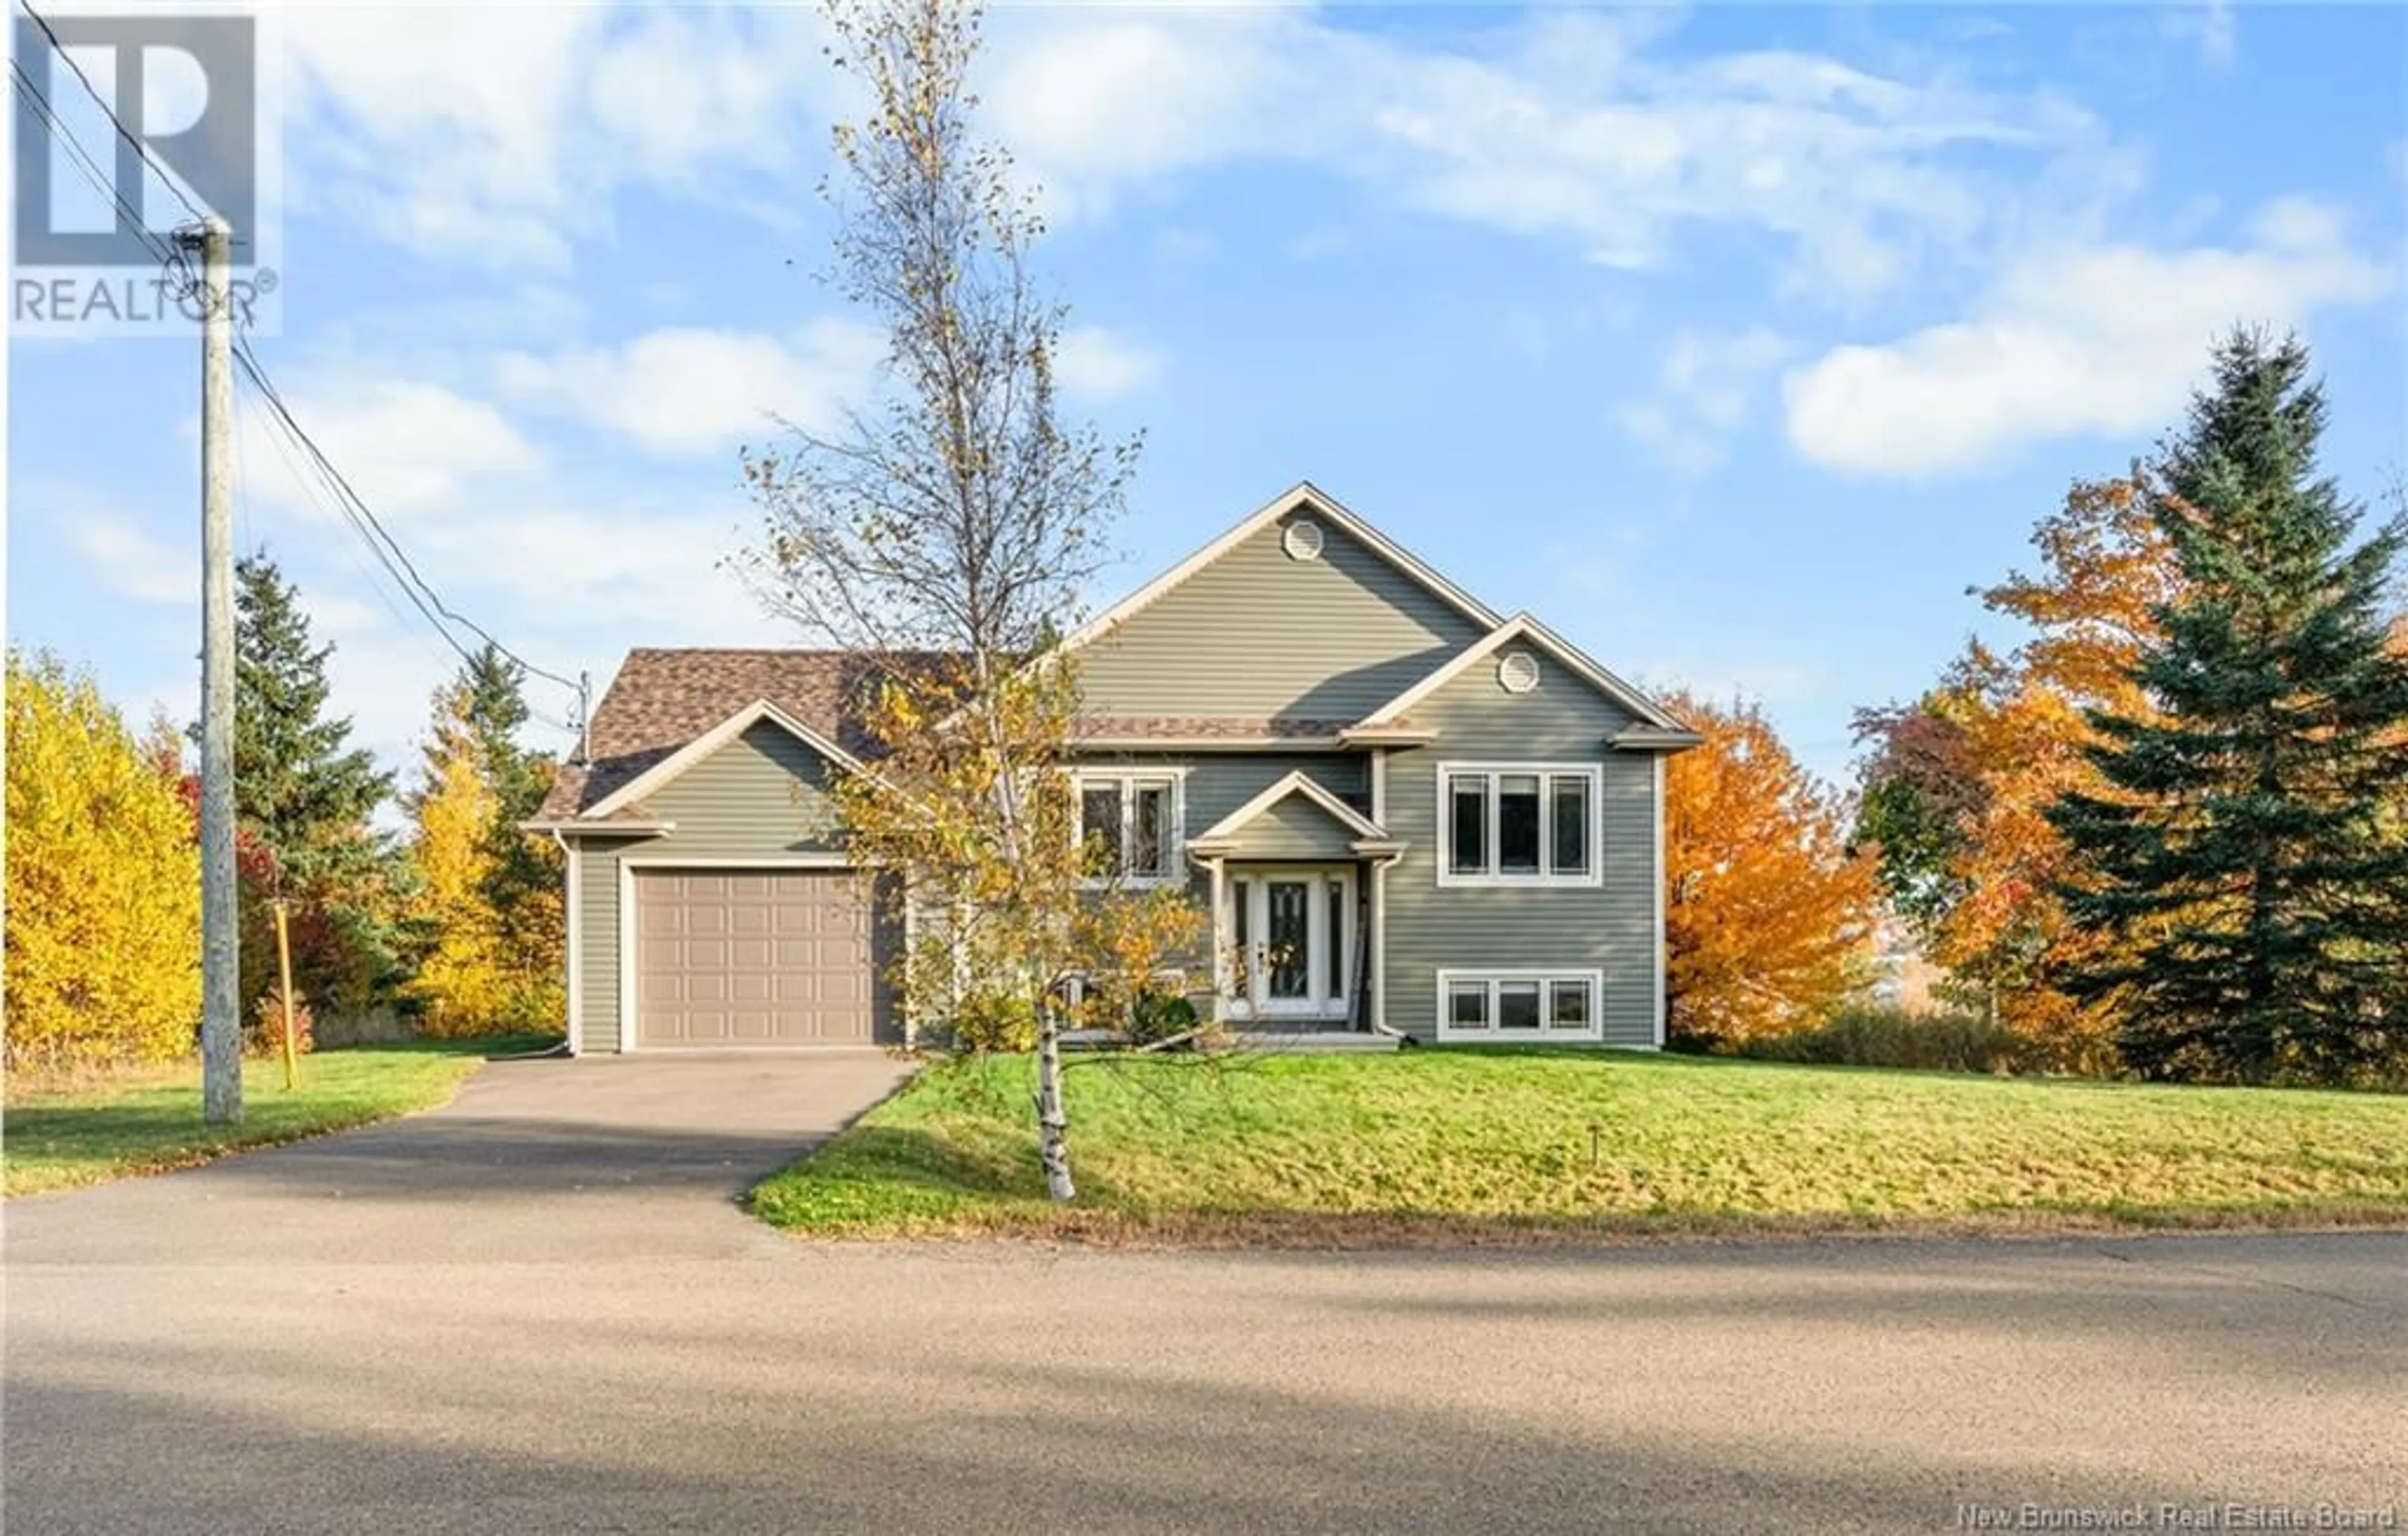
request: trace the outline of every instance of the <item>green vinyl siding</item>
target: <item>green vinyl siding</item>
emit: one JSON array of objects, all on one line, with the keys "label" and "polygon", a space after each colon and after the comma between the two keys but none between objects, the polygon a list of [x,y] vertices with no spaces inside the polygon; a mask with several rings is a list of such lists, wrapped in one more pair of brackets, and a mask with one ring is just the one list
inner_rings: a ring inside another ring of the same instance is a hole
[{"label": "green vinyl siding", "polygon": [[620,1049],[619,854],[632,851],[642,853],[663,845],[657,837],[604,837],[588,835],[576,838],[578,883],[578,927],[580,943],[579,1046],[580,1053],[610,1053]]},{"label": "green vinyl siding", "polygon": [[1292,560],[1280,542],[1286,521],[1314,515],[1308,510],[1266,526],[1159,596],[1080,652],[1081,682],[1085,709],[1096,715],[1357,720],[1400,693],[1483,632],[1484,627],[1323,518],[1323,552],[1315,560]]},{"label": "green vinyl siding", "polygon": [[1184,823],[1189,838],[1198,836],[1297,770],[1360,811],[1369,808],[1369,782],[1366,756],[1360,752],[1315,754],[1198,754],[1188,760]]},{"label": "green vinyl siding", "polygon": [[1292,793],[1254,818],[1238,832],[1230,857],[1233,861],[1271,860],[1345,862],[1354,859],[1351,844],[1360,834],[1343,825],[1300,793]]},{"label": "green vinyl siding", "polygon": [[621,958],[619,947],[622,854],[647,860],[775,858],[841,851],[836,815],[827,789],[831,768],[814,750],[772,723],[754,725],[642,801],[653,817],[677,824],[669,833],[640,837],[575,834],[580,852],[578,924],[580,939],[580,1052],[606,1053],[621,1049]]},{"label": "green vinyl siding", "polygon": [[[1389,752],[1385,768],[1387,829],[1410,846],[1385,877],[1383,1012],[1386,1025],[1424,1039],[1436,1038],[1438,970],[1553,968],[1602,970],[1604,1042],[1639,1047],[1656,1045],[1657,969],[1656,928],[1656,861],[1655,763],[1649,754],[1612,752],[1605,739],[1631,722],[1627,713],[1541,654],[1540,688],[1517,696],[1499,688],[1492,666],[1473,667],[1410,711],[1415,725],[1440,733],[1431,745]],[[1596,886],[1485,888],[1439,884],[1440,764],[1473,762],[1598,767],[1600,773],[1601,873]]]}]

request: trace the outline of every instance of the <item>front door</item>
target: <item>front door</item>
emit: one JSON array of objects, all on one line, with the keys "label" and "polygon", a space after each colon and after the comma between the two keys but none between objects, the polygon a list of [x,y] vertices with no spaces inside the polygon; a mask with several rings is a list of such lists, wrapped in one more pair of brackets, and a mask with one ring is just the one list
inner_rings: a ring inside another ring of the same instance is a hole
[{"label": "front door", "polygon": [[1227,988],[1234,1018],[1345,1020],[1349,1014],[1354,938],[1353,869],[1349,867],[1241,866],[1232,869],[1222,926],[1225,945],[1233,956]]}]

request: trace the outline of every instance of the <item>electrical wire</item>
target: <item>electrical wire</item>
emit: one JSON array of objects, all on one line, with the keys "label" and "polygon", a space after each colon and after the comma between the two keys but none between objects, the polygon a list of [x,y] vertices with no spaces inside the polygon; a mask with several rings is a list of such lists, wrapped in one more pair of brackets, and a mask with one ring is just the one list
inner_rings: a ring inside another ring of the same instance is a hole
[{"label": "electrical wire", "polygon": [[[374,511],[296,419],[245,337],[237,335],[231,345],[234,360],[269,409],[271,423],[298,448],[342,519],[366,545],[392,581],[448,646],[466,663],[476,659],[451,626],[466,629],[527,674],[555,683],[577,696],[580,715],[588,709],[585,684],[534,664],[443,601]],[[198,286],[180,248],[148,229],[141,209],[131,203],[72,132],[19,61],[11,59],[12,83],[55,143],[65,147],[70,163],[117,210],[123,223],[179,280],[179,298]],[[71,56],[50,22],[24,0],[19,6],[37,26],[119,136],[197,222],[207,220],[145,143],[129,129]],[[581,727],[530,707],[531,716],[574,736]],[[308,479],[296,471],[295,478],[308,491]]]},{"label": "electrical wire", "polygon": [[269,407],[277,423],[291,435],[337,497],[350,521],[430,624],[441,630],[466,659],[469,653],[450,632],[450,624],[466,629],[530,674],[579,692],[576,681],[534,665],[497,639],[491,632],[446,604],[368,505],[294,417],[245,338],[237,338],[234,357]]},{"label": "electrical wire", "polygon": [[[133,133],[119,117],[113,103],[102,95],[69,52],[50,22],[35,9],[28,0],[20,0],[20,7],[46,36],[57,57],[64,62],[108,120],[118,136],[129,146],[191,215],[194,221],[205,222],[208,216],[186,195],[168,168],[158,160],[139,136]],[[134,223],[137,228],[142,227],[141,214],[136,209]]]},{"label": "electrical wire", "polygon": [[172,275],[170,285],[180,302],[195,289],[196,282],[182,251],[171,240],[146,227],[141,211],[124,198],[111,175],[102,169],[18,61],[11,60],[11,81],[18,94],[41,123],[50,142],[64,149],[69,165],[116,210],[122,226],[129,229]]}]

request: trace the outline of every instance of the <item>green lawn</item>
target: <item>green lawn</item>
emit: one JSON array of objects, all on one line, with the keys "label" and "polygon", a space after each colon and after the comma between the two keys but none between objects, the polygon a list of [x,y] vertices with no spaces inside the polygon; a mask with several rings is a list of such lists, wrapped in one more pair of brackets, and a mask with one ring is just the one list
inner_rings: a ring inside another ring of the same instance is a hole
[{"label": "green lawn", "polygon": [[236,1127],[211,1128],[202,1124],[198,1062],[186,1061],[65,1090],[9,1090],[0,1128],[7,1197],[39,1194],[204,1162],[228,1152],[296,1140],[429,1108],[446,1101],[486,1055],[541,1048],[553,1038],[431,1042],[330,1051],[300,1058],[301,1087],[285,1092],[279,1061],[255,1059],[246,1062],[244,1118]]},{"label": "green lawn", "polygon": [[1029,1061],[1010,1058],[933,1069],[814,1156],[758,1185],[753,1208],[774,1226],[840,1236],[935,1235],[988,1231],[1140,1241],[1333,1243],[1643,1234],[1914,1228],[2408,1223],[2408,1098],[2007,1079],[1637,1055],[1423,1049],[1382,1056],[1254,1055],[1217,1065],[1156,1058],[1083,1061],[1068,1073],[1072,1156],[1082,1201],[1067,1212],[1046,1205],[1032,1143]]}]

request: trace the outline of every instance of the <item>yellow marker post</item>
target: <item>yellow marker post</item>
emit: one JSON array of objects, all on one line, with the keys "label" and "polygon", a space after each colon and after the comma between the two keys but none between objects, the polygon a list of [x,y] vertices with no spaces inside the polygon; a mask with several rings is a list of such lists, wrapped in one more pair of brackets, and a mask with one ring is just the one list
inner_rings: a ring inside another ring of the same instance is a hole
[{"label": "yellow marker post", "polygon": [[273,902],[279,952],[280,994],[282,1009],[282,1054],[285,1088],[289,1091],[297,1088],[297,1071],[294,1010],[287,924],[288,903],[280,897]]}]

